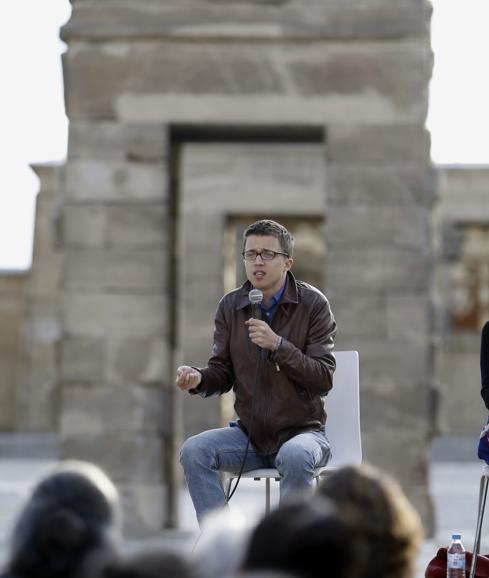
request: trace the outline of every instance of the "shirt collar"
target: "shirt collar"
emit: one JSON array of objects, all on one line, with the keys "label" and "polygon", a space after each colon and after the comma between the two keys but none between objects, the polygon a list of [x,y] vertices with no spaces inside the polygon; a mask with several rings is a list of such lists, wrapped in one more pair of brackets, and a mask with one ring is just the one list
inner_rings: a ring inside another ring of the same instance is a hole
[{"label": "shirt collar", "polygon": [[[297,304],[299,301],[299,296],[295,279],[291,271],[287,271],[287,278],[283,288],[282,303],[293,303]],[[236,309],[241,309],[250,305],[248,294],[253,287],[253,285],[247,280],[237,291],[237,296]]]},{"label": "shirt collar", "polygon": [[275,294],[272,296],[270,304],[268,307],[262,302],[260,306],[263,311],[269,311],[275,308],[282,297],[285,290],[286,282],[286,280],[280,290]]}]

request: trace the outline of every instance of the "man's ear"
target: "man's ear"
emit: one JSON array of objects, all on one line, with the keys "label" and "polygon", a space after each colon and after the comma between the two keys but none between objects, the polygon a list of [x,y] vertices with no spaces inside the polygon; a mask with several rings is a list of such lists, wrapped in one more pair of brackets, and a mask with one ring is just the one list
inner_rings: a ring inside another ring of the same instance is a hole
[{"label": "man's ear", "polygon": [[285,262],[286,270],[290,270],[292,267],[294,261],[293,258],[289,257],[290,258],[287,258]]}]

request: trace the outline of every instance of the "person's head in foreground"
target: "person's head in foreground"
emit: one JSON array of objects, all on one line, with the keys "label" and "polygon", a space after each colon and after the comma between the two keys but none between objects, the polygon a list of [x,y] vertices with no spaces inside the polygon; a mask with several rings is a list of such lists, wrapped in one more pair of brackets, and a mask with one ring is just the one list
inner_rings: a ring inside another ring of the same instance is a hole
[{"label": "person's head in foreground", "polygon": [[360,576],[365,561],[366,551],[364,543],[347,511],[340,511],[328,500],[320,496],[316,496],[307,500],[296,501],[283,504],[263,518],[252,533],[249,545],[242,568],[244,572],[273,571],[286,572],[298,577],[309,578],[355,578]]},{"label": "person's head in foreground", "polygon": [[[96,576],[96,578],[197,578],[194,569],[190,562],[183,554],[160,547],[154,546],[143,548],[133,552],[116,556],[106,564]],[[87,574],[86,578],[93,578],[95,577]]]},{"label": "person's head in foreground", "polygon": [[199,538],[193,550],[191,559],[195,566],[198,578],[224,578],[235,575],[236,571],[241,567],[253,524],[252,516],[243,514],[238,508],[229,509],[225,508],[212,511],[204,518]]},{"label": "person's head in foreground", "polygon": [[110,535],[117,509],[118,497],[116,488],[107,476],[95,465],[83,462],[67,461],[60,464],[36,485],[30,497],[20,512],[12,532],[10,548],[3,576],[17,578],[70,578],[79,574],[84,564],[90,555],[101,555],[112,550]]},{"label": "person's head in foreground", "polygon": [[356,511],[357,524],[368,545],[368,561],[362,578],[409,578],[413,576],[418,548],[423,537],[423,531],[419,515],[410,503],[399,485],[394,479],[368,464],[359,466],[347,466],[333,473],[320,484],[319,493],[333,501],[339,509],[346,508]]}]

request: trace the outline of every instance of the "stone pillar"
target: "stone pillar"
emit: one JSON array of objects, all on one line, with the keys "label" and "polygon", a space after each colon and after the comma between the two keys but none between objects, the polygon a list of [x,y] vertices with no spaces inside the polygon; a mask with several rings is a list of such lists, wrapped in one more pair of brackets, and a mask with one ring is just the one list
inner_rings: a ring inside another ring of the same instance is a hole
[{"label": "stone pillar", "polygon": [[0,431],[15,432],[17,419],[16,396],[19,384],[19,375],[22,364],[22,334],[24,317],[26,273],[21,271],[12,272],[0,271],[0,405]]},{"label": "stone pillar", "polygon": [[[443,396],[441,419],[445,434],[472,438],[477,433],[487,414],[480,393],[480,332],[485,321],[489,316],[489,301],[487,294],[489,271],[487,260],[489,245],[489,213],[487,209],[489,194],[489,166],[446,166],[438,169],[440,202],[438,208],[437,215],[440,232],[440,254],[437,263],[437,291],[443,307],[444,316],[440,323],[441,351],[441,380]],[[463,314],[472,316],[476,323],[471,327],[456,327],[452,315],[459,317]],[[466,277],[464,285],[458,285],[458,279],[461,274]],[[461,388],[460,383],[465,383],[468,387]],[[459,301],[462,296],[462,309]]]},{"label": "stone pillar", "polygon": [[41,187],[36,200],[35,224],[32,266],[27,278],[25,296],[25,320],[23,330],[23,357],[20,372],[20,382],[17,392],[17,407],[16,430],[26,432],[56,432],[58,424],[58,375],[57,360],[58,344],[62,334],[61,321],[61,304],[62,294],[61,279],[63,254],[59,238],[62,166],[53,164],[33,167],[41,182]]},{"label": "stone pillar", "polygon": [[329,257],[328,284],[339,327],[337,343],[340,349],[357,349],[360,353],[362,434],[365,457],[381,467],[393,471],[419,510],[425,514],[426,530],[430,531],[430,503],[426,481],[428,448],[432,417],[429,412],[433,357],[432,345],[431,302],[433,259],[431,236],[431,213],[434,200],[434,172],[429,163],[429,136],[423,128],[415,125],[354,127],[336,124],[329,131],[329,172],[330,180],[327,236]]},{"label": "stone pillar", "polygon": [[64,180],[63,237],[65,264],[63,270],[63,337],[60,347],[60,428],[63,456],[85,459],[103,466],[123,493],[125,529],[130,534],[159,530],[165,523],[165,504],[162,432],[165,428],[161,386],[169,371],[168,332],[168,230],[166,173],[165,169],[166,133],[163,127],[139,126],[113,122],[74,122],[70,126],[69,151]]}]

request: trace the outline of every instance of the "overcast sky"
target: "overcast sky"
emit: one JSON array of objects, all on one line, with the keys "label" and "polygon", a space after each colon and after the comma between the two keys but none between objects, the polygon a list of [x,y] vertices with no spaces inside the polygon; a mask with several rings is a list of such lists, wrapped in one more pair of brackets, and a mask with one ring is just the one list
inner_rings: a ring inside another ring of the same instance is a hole
[{"label": "overcast sky", "polygon": [[[2,82],[0,100],[0,269],[14,270],[28,268],[31,261],[33,209],[39,183],[27,164],[63,160],[66,154],[67,122],[64,110],[60,55],[65,48],[59,37],[59,27],[69,18],[71,6],[68,0],[16,0],[4,3],[0,10],[0,67]],[[486,59],[489,52],[489,0],[433,0],[432,41],[435,57],[435,66],[430,91],[430,108],[427,125],[432,134],[432,160],[437,163],[489,164],[487,137],[489,130],[489,78]]]}]

